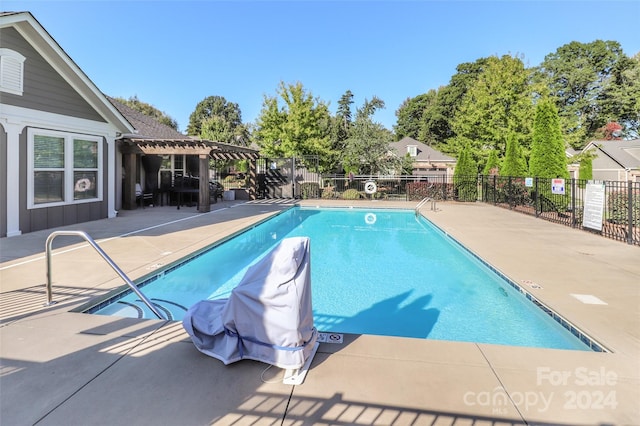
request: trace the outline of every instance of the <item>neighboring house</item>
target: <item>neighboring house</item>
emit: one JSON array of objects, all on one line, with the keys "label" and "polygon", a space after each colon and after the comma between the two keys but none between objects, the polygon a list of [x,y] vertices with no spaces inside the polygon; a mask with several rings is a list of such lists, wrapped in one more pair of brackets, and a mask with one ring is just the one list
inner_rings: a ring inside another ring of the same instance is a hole
[{"label": "neighboring house", "polygon": [[115,141],[119,134],[133,132],[133,127],[109,101],[29,12],[13,13],[1,12],[0,17],[0,202],[0,237],[10,237],[33,231],[115,216],[116,212],[115,169]]},{"label": "neighboring house", "polygon": [[397,142],[390,143],[390,147],[394,149],[398,156],[404,157],[408,154],[413,159],[413,176],[439,176],[444,175],[448,176],[453,174],[455,168],[456,160],[432,148],[425,144],[410,137],[405,137]]},{"label": "neighboring house", "polygon": [[565,154],[567,161],[567,165],[570,177],[570,178],[575,179],[579,179],[579,162],[575,162],[575,156],[581,152],[570,147],[566,147],[565,150]]},{"label": "neighboring house", "polygon": [[629,181],[640,182],[640,139],[633,140],[598,140],[590,142],[583,150],[583,152],[594,151],[598,154],[592,161],[593,179],[596,180],[621,181]]}]

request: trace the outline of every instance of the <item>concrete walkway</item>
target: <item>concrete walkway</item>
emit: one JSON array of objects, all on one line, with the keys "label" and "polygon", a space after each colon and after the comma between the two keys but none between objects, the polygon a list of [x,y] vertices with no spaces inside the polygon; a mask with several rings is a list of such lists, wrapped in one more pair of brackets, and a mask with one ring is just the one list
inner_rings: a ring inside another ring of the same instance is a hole
[{"label": "concrete walkway", "polygon": [[[114,272],[91,248],[76,237],[57,237],[54,242],[53,280],[55,305],[45,308],[46,263],[44,257],[45,240],[52,230],[0,240],[0,424],[5,425],[199,425],[215,424],[360,425],[524,424],[639,425],[640,417],[640,248],[491,206],[479,204],[440,203],[437,211],[421,210],[427,218],[611,351],[607,353],[571,351],[362,335],[345,335],[344,344],[322,343],[303,385],[282,385],[282,370],[247,360],[228,366],[197,351],[178,322],[88,315],[68,311],[123,284]],[[131,279],[136,279],[289,207],[286,202],[234,202],[213,203],[211,213],[199,214],[192,208],[158,207],[121,212],[119,217],[69,227],[87,232]],[[366,201],[341,203],[358,207],[414,207],[416,203]],[[324,205],[328,202],[312,200],[307,205]]]}]

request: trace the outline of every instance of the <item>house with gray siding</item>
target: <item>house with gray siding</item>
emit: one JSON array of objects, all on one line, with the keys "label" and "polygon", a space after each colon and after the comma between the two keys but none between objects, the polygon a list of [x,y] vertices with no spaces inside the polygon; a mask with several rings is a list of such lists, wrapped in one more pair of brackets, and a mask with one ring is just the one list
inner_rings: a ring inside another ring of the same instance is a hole
[{"label": "house with gray siding", "polygon": [[583,152],[592,152],[596,155],[592,161],[593,180],[625,181],[640,182],[640,139],[633,140],[598,140],[590,142],[583,150]]},{"label": "house with gray siding", "polygon": [[407,155],[412,158],[413,166],[413,176],[448,176],[453,175],[456,163],[456,159],[446,155],[436,150],[425,144],[410,137],[404,137],[399,141],[390,143],[390,146],[399,157],[404,157]]},{"label": "house with gray siding", "polygon": [[121,134],[134,132],[133,127],[29,12],[1,12],[0,18],[0,237],[9,237],[44,229],[116,216],[116,140]]}]

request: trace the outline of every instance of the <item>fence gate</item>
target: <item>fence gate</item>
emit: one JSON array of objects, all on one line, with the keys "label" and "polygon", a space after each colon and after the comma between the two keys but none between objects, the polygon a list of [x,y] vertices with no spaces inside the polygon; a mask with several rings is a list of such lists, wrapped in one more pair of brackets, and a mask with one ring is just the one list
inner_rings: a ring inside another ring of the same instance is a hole
[{"label": "fence gate", "polygon": [[305,156],[303,157],[281,158],[260,158],[257,163],[258,198],[268,198],[272,199],[285,198],[303,198],[303,188],[305,183],[320,183],[320,174],[311,170],[318,170],[318,156]]}]

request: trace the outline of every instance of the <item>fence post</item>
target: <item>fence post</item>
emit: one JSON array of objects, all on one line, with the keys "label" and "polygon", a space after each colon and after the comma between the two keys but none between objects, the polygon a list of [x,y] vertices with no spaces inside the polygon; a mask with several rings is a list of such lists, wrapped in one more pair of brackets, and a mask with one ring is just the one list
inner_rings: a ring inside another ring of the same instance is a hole
[{"label": "fence post", "polygon": [[533,207],[536,213],[536,217],[540,217],[540,211],[538,208],[538,201],[540,198],[540,192],[538,188],[538,176],[532,179],[534,179],[533,187],[535,188],[533,199]]},{"label": "fence post", "polygon": [[[449,179],[447,176],[443,175],[442,178],[442,186],[441,184],[443,200],[447,200],[447,192],[448,194],[447,187]],[[453,176],[451,176],[451,181],[453,181]]]},{"label": "fence post", "polygon": [[628,219],[627,240],[628,244],[633,244],[633,230],[634,224],[633,219],[633,183],[629,179],[628,184]]},{"label": "fence post", "polygon": [[572,206],[571,211],[571,218],[572,228],[576,228],[576,211],[575,213],[576,207],[576,179],[572,177],[571,182],[571,192],[572,190],[571,199],[572,197],[571,206]]},{"label": "fence post", "polygon": [[497,187],[496,176],[494,173],[493,178],[493,192],[492,190],[493,196],[493,204],[496,205],[497,205]]}]

